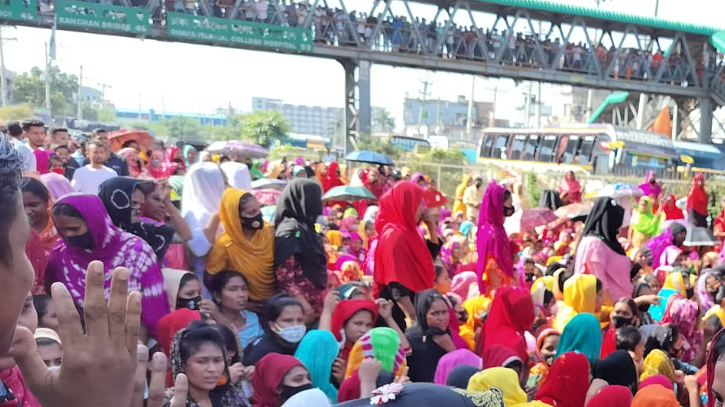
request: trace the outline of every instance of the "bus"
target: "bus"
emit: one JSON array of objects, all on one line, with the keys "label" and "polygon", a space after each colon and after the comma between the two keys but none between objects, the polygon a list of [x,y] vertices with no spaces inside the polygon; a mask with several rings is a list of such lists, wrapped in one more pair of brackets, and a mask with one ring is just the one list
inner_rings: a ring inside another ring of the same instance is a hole
[{"label": "bus", "polygon": [[673,178],[680,162],[678,154],[670,139],[660,134],[603,124],[570,124],[545,127],[540,129],[488,128],[483,130],[478,150],[479,154],[479,162],[506,167],[515,167],[526,171],[541,170],[543,165],[553,171],[584,171],[595,174],[644,175],[651,170],[661,177]]}]

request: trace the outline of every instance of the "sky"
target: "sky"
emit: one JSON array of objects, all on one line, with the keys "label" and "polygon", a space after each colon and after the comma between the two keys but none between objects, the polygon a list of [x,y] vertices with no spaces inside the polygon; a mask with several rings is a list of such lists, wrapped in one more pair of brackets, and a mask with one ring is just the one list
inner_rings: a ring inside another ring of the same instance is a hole
[{"label": "sky", "polygon": [[[336,61],[302,56],[198,45],[126,38],[58,30],[56,35],[57,59],[54,63],[63,71],[78,74],[83,65],[83,85],[100,89],[106,84],[106,98],[120,108],[152,108],[159,111],[211,113],[230,104],[236,109],[249,112],[253,96],[281,99],[286,103],[319,106],[342,107],[344,102],[344,76],[342,66]],[[432,82],[429,98],[454,101],[460,94],[470,98],[472,79],[470,75],[446,73],[378,65],[371,67],[371,105],[385,108],[393,114],[399,130],[403,123],[403,102],[406,95],[417,97],[424,81]],[[44,44],[49,41],[51,30],[6,26],[3,30],[5,63],[8,70],[22,72],[44,64]],[[711,12],[713,0],[688,0],[684,8],[682,0],[660,0],[659,15],[663,18],[725,27],[721,20],[721,13]],[[476,82],[474,94],[476,101],[492,101],[494,87],[498,88],[497,106],[515,106],[521,92],[511,80],[479,78]],[[654,15],[655,0],[606,0],[601,7],[641,15]],[[413,14],[432,19],[436,9],[428,6],[413,6]],[[346,0],[346,8],[366,11],[371,2],[367,0]],[[496,117],[512,120],[516,109],[498,108]],[[589,1],[595,6],[596,0],[558,0],[562,2],[582,5]],[[328,4],[334,8],[338,0],[329,0]],[[403,12],[399,8],[393,10],[397,15]]]}]

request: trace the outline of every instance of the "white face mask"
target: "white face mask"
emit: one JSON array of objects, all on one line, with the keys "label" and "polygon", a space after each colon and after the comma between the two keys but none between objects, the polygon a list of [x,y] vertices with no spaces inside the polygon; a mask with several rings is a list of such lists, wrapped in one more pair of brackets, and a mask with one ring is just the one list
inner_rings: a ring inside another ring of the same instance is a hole
[{"label": "white face mask", "polygon": [[277,334],[284,340],[289,343],[299,343],[306,333],[306,325],[295,325],[284,328],[281,328],[275,323],[277,330]]}]

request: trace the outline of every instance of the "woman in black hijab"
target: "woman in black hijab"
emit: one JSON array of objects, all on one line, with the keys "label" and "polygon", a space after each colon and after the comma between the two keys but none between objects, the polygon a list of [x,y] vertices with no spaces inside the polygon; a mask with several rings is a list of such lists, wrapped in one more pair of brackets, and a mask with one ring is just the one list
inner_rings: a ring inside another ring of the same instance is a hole
[{"label": "woman in black hijab", "polygon": [[409,371],[408,375],[413,382],[433,382],[435,373],[439,360],[447,353],[455,350],[456,346],[453,342],[449,325],[450,321],[450,316],[447,303],[443,296],[435,289],[431,289],[420,292],[416,295],[416,325],[407,330],[406,335],[411,347],[411,354],[407,356]]},{"label": "woman in black hijab", "polygon": [[624,219],[625,209],[616,203],[614,199],[607,197],[598,198],[586,220],[582,236],[577,244],[574,269],[575,273],[592,274],[602,281],[603,285],[604,303],[612,304],[618,298],[632,296],[633,286],[630,276],[632,265],[617,237],[620,228]]},{"label": "woman in black hijab", "polygon": [[279,290],[299,300],[302,304],[305,311],[306,322],[310,324],[319,319],[323,306],[322,291],[327,287],[327,258],[321,237],[315,230],[315,222],[323,211],[321,186],[309,179],[295,178],[288,184],[278,200],[275,216],[275,253],[274,266]]},{"label": "woman in black hijab", "polygon": [[173,227],[163,224],[156,224],[150,219],[141,219],[141,213],[147,192],[152,191],[155,187],[152,181],[139,180],[131,177],[116,177],[104,181],[99,187],[99,196],[107,210],[113,223],[125,231],[141,238],[149,244],[156,254],[159,262],[163,262],[164,257],[175,235],[175,231]]}]

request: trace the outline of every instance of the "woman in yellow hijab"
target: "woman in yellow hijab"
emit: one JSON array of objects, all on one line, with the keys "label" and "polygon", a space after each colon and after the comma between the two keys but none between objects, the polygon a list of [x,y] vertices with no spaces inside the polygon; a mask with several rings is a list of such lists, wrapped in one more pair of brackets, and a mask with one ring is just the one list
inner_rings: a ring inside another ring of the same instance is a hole
[{"label": "woman in yellow hijab", "polygon": [[274,231],[271,225],[264,223],[260,209],[260,205],[256,198],[248,192],[235,189],[227,188],[222,196],[219,215],[225,231],[223,235],[216,241],[207,258],[206,267],[206,272],[213,276],[223,270],[234,270],[244,275],[248,281],[249,289],[249,297],[251,301],[262,301],[276,294],[276,279],[273,268],[274,256]]},{"label": "woman in yellow hijab", "polygon": [[452,210],[453,215],[461,210],[465,215],[466,211],[466,208],[462,201],[464,193],[466,188],[471,185],[471,176],[466,174],[462,176],[461,183],[456,187],[455,194],[455,201]]},{"label": "woman in yellow hijab", "polygon": [[640,377],[640,382],[651,376],[660,374],[668,378],[673,384],[675,380],[675,367],[669,356],[664,351],[657,349],[653,349],[644,360],[644,370]]},{"label": "woman in yellow hijab", "polygon": [[503,392],[505,406],[511,406],[524,405],[527,401],[527,395],[521,387],[518,374],[513,369],[501,367],[493,367],[477,373],[470,378],[468,384],[467,391],[476,392],[484,392],[494,387],[499,389]]},{"label": "woman in yellow hijab", "polygon": [[582,313],[590,313],[596,315],[601,307],[601,298],[598,302],[598,297],[601,293],[601,285],[595,276],[586,274],[576,274],[564,282],[564,306],[558,312],[553,324],[555,329],[562,331],[567,323],[576,315]]},{"label": "woman in yellow hijab", "polygon": [[342,245],[343,235],[340,231],[336,230],[331,230],[326,233],[326,236],[330,244],[331,245],[335,247],[335,249],[340,248],[338,247]]}]

